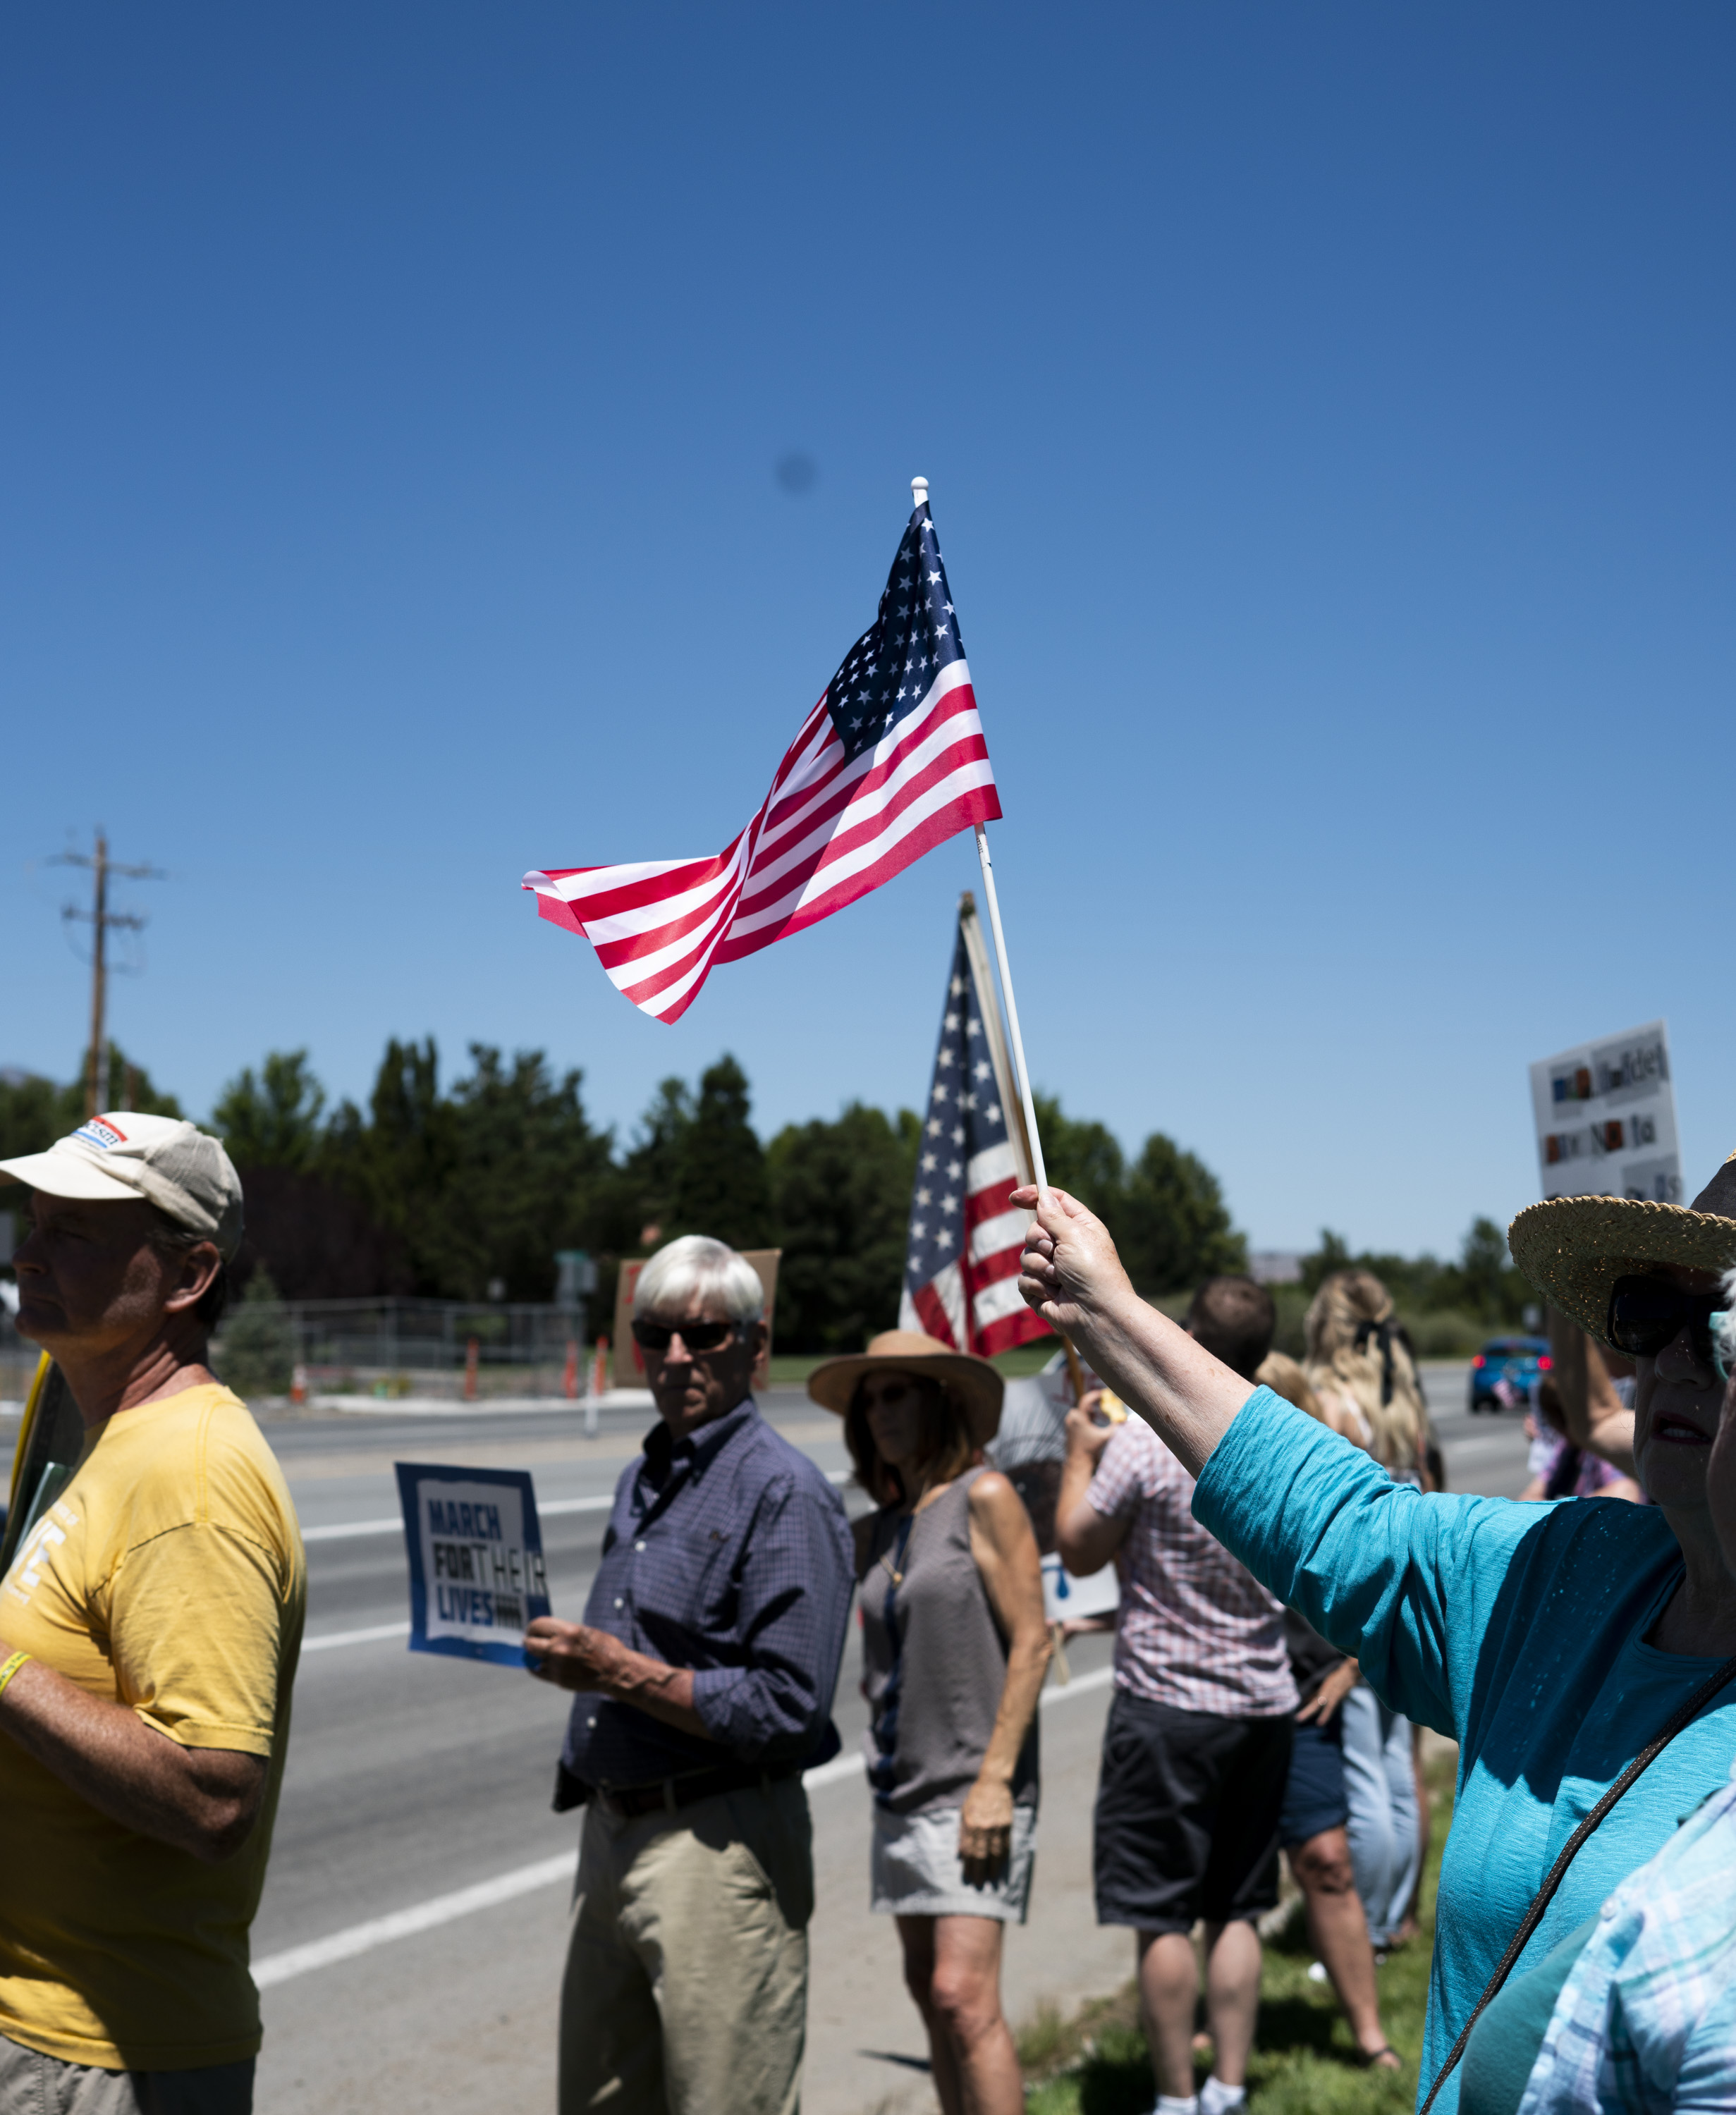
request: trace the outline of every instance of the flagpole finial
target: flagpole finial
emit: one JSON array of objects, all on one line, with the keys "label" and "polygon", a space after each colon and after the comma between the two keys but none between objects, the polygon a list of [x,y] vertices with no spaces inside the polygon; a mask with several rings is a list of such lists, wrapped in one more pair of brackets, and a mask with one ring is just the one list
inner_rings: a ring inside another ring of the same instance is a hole
[{"label": "flagpole finial", "polygon": [[914,507],[919,510],[928,500],[928,479],[921,475],[912,478],[912,490]]}]

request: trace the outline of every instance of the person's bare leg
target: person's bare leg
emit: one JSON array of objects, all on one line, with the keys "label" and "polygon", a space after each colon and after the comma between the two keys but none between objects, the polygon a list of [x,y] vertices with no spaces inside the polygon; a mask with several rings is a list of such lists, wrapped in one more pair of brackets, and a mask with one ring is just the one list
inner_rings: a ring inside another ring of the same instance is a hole
[{"label": "person's bare leg", "polygon": [[1140,1988],[1158,2094],[1185,2100],[1194,2094],[1193,2029],[1199,1993],[1198,1970],[1192,1943],[1186,1933],[1138,1934]]},{"label": "person's bare leg", "polygon": [[999,1980],[1004,1925],[999,1919],[967,1915],[948,1915],[934,1919],[934,1967],[930,1985],[930,2004],[952,2048],[962,2115],[1024,2115],[1024,2088],[1013,2041],[1001,2009]]},{"label": "person's bare leg", "polygon": [[895,1919],[902,1949],[906,1984],[922,2018],[930,2050],[931,2080],[944,2115],[963,2115],[964,2108],[956,2057],[944,2021],[933,2003],[932,1989],[935,1962],[935,1919],[930,1916],[899,1916]]},{"label": "person's bare leg", "polygon": [[[1288,1850],[1291,1869],[1303,1894],[1311,1942],[1331,1980],[1360,2049],[1371,2057],[1388,2046],[1380,2019],[1375,1965],[1365,1913],[1357,1890],[1346,1830],[1341,1825],[1322,1832]],[[1390,2057],[1382,2067],[1398,2067],[1398,2058]]]},{"label": "person's bare leg", "polygon": [[1238,1920],[1220,1926],[1206,1926],[1206,1997],[1208,2021],[1215,2048],[1211,2074],[1226,2086],[1243,2085],[1254,2037],[1260,1993],[1261,1955],[1259,1935],[1254,1924]]}]

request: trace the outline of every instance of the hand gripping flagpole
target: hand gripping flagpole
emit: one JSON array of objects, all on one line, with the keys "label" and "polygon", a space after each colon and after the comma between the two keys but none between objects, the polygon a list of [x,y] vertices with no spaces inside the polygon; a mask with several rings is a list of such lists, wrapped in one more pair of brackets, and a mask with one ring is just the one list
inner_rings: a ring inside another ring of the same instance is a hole
[{"label": "hand gripping flagpole", "polygon": [[[1040,1193],[1048,1189],[1048,1185],[1005,941],[985,826],[980,821],[975,824],[975,835],[1008,1026],[1010,1043],[1032,1163],[1033,1177]],[[920,475],[912,479],[912,502],[919,510],[928,500],[928,480]]]}]

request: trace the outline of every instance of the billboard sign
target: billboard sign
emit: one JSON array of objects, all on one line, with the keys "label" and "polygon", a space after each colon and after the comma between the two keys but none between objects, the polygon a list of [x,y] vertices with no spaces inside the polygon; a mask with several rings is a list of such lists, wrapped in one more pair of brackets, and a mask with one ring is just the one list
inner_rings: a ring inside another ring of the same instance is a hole
[{"label": "billboard sign", "polygon": [[1679,1204],[1682,1193],[1673,1087],[1665,1023],[1658,1021],[1566,1051],[1530,1067],[1542,1197],[1546,1200],[1574,1195],[1609,1195]]}]

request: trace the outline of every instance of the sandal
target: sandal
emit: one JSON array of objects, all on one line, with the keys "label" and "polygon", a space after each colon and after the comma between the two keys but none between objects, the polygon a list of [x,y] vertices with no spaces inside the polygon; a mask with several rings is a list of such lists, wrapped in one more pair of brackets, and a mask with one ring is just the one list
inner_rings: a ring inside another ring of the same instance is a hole
[{"label": "sandal", "polygon": [[1384,2044],[1378,2048],[1371,2051],[1358,2048],[1355,2055],[1359,2067],[1366,2070],[1378,2067],[1391,2071],[1403,2071],[1406,2064],[1401,2055],[1389,2044]]}]

